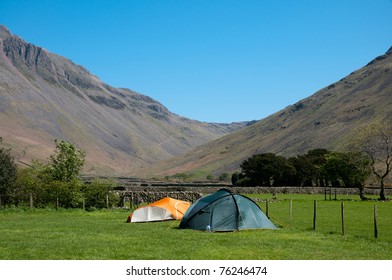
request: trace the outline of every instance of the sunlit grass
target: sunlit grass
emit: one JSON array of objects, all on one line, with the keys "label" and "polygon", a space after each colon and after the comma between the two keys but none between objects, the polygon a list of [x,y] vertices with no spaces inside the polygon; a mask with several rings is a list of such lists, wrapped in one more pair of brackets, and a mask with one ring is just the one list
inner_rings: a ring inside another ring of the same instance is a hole
[{"label": "sunlit grass", "polygon": [[[349,197],[336,201],[325,201],[323,196],[319,197],[302,195],[278,195],[268,204],[271,220],[282,227],[277,230],[253,230],[223,233],[209,233],[198,231],[178,229],[179,221],[147,223],[125,223],[129,210],[111,210],[88,212],[80,210],[22,209],[14,209],[0,210],[0,259],[107,259],[160,259],[164,260],[177,259],[278,259],[290,260],[319,259],[392,259],[392,203],[388,202],[383,203],[374,201],[363,202],[354,197]],[[373,211],[374,204],[378,207],[379,237],[374,239]],[[345,203],[345,220],[346,224],[345,237],[341,233],[341,202]],[[318,199],[318,209],[316,230],[313,230],[313,199]],[[290,224],[289,211],[290,199],[293,199],[293,208],[292,221]],[[265,203],[260,203],[261,208],[265,210]],[[264,195],[253,195],[260,198]],[[271,195],[263,197],[271,199]]]}]

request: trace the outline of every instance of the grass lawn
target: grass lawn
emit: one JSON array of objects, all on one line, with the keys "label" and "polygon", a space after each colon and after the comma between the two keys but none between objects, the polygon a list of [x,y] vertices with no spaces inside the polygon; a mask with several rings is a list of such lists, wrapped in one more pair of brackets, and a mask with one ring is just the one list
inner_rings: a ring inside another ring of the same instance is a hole
[{"label": "grass lawn", "polygon": [[[392,202],[360,202],[357,197],[342,197],[335,201],[324,201],[324,196],[304,195],[278,195],[269,205],[269,211],[272,222],[282,227],[277,230],[253,230],[224,233],[211,233],[178,229],[179,221],[147,223],[124,223],[130,211],[124,210],[108,210],[88,212],[77,209],[70,210],[32,209],[12,209],[0,210],[0,259],[5,260],[54,260],[58,259],[87,260],[120,260],[131,259],[178,260],[229,259],[237,260],[246,259],[294,260],[323,260],[392,259]],[[373,226],[373,205],[377,203],[379,233],[378,238],[374,239]],[[345,236],[341,236],[341,202],[345,203]],[[313,199],[318,199],[317,219],[316,230],[313,230]],[[293,208],[292,221],[290,224],[289,211],[290,199],[293,199]],[[248,195],[255,197],[272,198],[272,195]],[[265,210],[265,204],[260,203],[261,208]]]}]

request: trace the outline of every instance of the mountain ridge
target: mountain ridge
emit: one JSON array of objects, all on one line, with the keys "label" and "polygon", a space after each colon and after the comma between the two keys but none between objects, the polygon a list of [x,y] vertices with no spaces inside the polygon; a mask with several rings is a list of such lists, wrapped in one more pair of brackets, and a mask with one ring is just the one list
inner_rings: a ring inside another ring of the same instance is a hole
[{"label": "mountain ridge", "polygon": [[145,172],[150,172],[150,174],[171,175],[177,173],[188,173],[196,176],[204,176],[208,174],[218,175],[224,173],[238,171],[241,162],[255,154],[270,152],[287,157],[306,153],[309,149],[324,148],[332,150],[340,150],[344,149],[345,144],[354,134],[357,128],[376,120],[385,120],[392,121],[392,46],[386,53],[377,57],[364,66],[338,81],[323,88],[311,95],[263,119],[252,125],[196,148],[188,153],[149,167]]},{"label": "mountain ridge", "polygon": [[0,135],[13,152],[18,162],[29,164],[32,158],[46,160],[54,147],[54,138],[74,142],[87,153],[85,173],[132,174],[132,170],[143,164],[150,164],[182,153],[245,126],[248,122],[241,122],[228,124],[206,123],[179,116],[171,112],[159,102],[149,97],[128,89],[113,87],[103,82],[84,67],[76,64],[70,60],[27,42],[11,33],[6,27],[0,25]]}]

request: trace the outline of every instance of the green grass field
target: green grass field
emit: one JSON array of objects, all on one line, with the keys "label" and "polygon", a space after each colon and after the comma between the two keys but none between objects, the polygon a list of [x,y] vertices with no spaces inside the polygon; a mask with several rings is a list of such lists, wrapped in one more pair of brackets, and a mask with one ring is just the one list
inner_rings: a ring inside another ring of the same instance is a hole
[{"label": "green grass field", "polygon": [[[69,210],[61,209],[57,211],[52,209],[10,209],[0,210],[0,260],[54,260],[58,259],[85,260],[121,260],[126,259],[153,260],[178,260],[229,259],[237,260],[252,259],[291,260],[323,260],[392,259],[392,202],[359,201],[357,197],[340,196],[337,201],[324,201],[324,196],[308,195],[278,195],[273,199],[271,195],[248,195],[254,197],[272,199],[269,206],[269,213],[272,221],[282,228],[275,230],[253,230],[224,233],[211,233],[178,229],[179,221],[129,224],[125,223],[129,210],[107,210],[88,212],[77,209]],[[378,221],[378,238],[374,239],[373,211],[375,203],[377,207]],[[341,202],[345,204],[345,237],[341,233]],[[316,230],[313,230],[313,199],[318,201]],[[289,215],[290,199],[293,199],[292,223]],[[265,210],[265,203],[260,203],[261,208]]]}]

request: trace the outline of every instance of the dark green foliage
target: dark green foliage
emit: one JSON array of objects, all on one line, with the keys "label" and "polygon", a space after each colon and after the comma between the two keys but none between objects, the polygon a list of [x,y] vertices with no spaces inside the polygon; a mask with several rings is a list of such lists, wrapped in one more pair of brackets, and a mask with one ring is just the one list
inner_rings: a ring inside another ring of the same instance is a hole
[{"label": "dark green foliage", "polygon": [[82,204],[82,192],[81,194],[82,182],[78,179],[74,179],[66,182],[62,181],[52,181],[48,189],[50,190],[51,196],[52,201],[56,201],[56,207],[58,202],[58,206],[68,208],[80,208]]},{"label": "dark green foliage", "polygon": [[371,173],[371,162],[368,157],[359,153],[343,153],[335,152],[327,155],[325,164],[322,166],[323,172],[327,176],[327,180],[331,182],[332,186],[336,186],[357,187],[360,191],[360,195],[361,199],[366,199],[363,193],[364,187],[364,183]]},{"label": "dark green foliage", "polygon": [[96,179],[91,182],[83,185],[82,190],[83,196],[85,200],[85,205],[86,209],[97,208],[104,208],[108,206],[113,206],[118,203],[118,198],[114,193],[110,192],[116,184],[110,180]]},{"label": "dark green foliage", "polygon": [[112,193],[111,191],[115,185],[113,181],[97,179],[91,182],[84,183],[79,179],[74,179],[66,182],[58,180],[53,180],[48,166],[43,165],[36,162],[29,168],[19,170],[17,179],[14,185],[13,199],[14,205],[29,205],[30,193],[34,202],[34,207],[40,208],[49,206],[52,207],[75,208],[82,208],[83,206],[87,209],[112,207],[118,204],[118,196]]},{"label": "dark green foliage", "polygon": [[70,208],[81,207],[82,203],[82,196],[81,189],[83,184],[80,179],[76,178],[65,181],[58,180],[53,177],[51,166],[42,164],[38,162],[33,162],[32,167],[17,171],[19,174],[14,186],[14,203],[17,205],[21,203],[27,203],[30,199],[31,194],[34,203],[34,207],[44,207],[49,206]]},{"label": "dark green foliage", "polygon": [[255,155],[241,163],[242,172],[233,174],[232,179],[233,185],[264,186],[340,186],[359,188],[361,198],[365,199],[363,192],[365,180],[370,176],[371,170],[371,162],[367,156],[359,153],[348,153],[330,152],[324,149],[310,150],[306,155],[298,155],[288,159],[271,153],[267,153]]},{"label": "dark green foliage", "polygon": [[255,155],[241,163],[242,173],[249,179],[249,183],[254,186],[258,185],[263,186],[276,186],[289,184],[292,177],[294,177],[295,171],[295,167],[282,156],[278,156],[272,153],[261,154]]},{"label": "dark green foliage", "polygon": [[[14,158],[10,155],[10,150],[2,147],[0,149],[0,205],[3,204],[5,205],[10,203],[11,201],[12,186],[16,178],[16,169],[17,171],[16,165],[14,162]],[[0,137],[0,144],[2,143],[2,139]]]},{"label": "dark green foliage", "polygon": [[76,145],[68,142],[55,140],[56,148],[53,155],[50,156],[51,167],[50,167],[53,179],[65,182],[69,182],[77,178],[84,164],[85,153],[77,148]]},{"label": "dark green foliage", "polygon": [[48,166],[42,164],[37,161],[33,161],[31,167],[18,170],[18,176],[14,186],[14,202],[16,205],[29,203],[31,194],[35,207],[43,207],[50,203],[56,201],[51,198],[52,194],[50,190],[51,183],[49,171]]},{"label": "dark green foliage", "polygon": [[233,186],[237,185],[237,184],[239,180],[239,173],[237,172],[235,173],[233,173],[231,179],[232,184]]},{"label": "dark green foliage", "polygon": [[335,152],[327,155],[325,164],[322,167],[323,171],[326,175],[328,180],[332,183],[332,186],[340,186],[355,187],[362,184],[371,172],[370,164],[370,160],[366,157],[360,154],[356,153],[343,153]]},{"label": "dark green foliage", "polygon": [[83,166],[84,162],[85,153],[77,149],[75,145],[71,143],[63,141],[60,142],[55,140],[56,148],[54,154],[50,156],[50,164],[44,164],[37,161],[33,161],[30,167],[17,170],[8,150],[1,149],[0,160],[4,158],[4,164],[0,161],[1,174],[0,179],[7,176],[12,172],[13,176],[8,178],[7,185],[0,180],[2,203],[13,204],[17,206],[28,205],[35,207],[46,207],[81,208],[84,206],[87,208],[103,208],[110,207],[118,203],[118,197],[110,192],[114,184],[113,182],[102,180],[96,180],[88,184],[84,184],[79,177],[79,173]]},{"label": "dark green foliage", "polygon": [[309,151],[304,155],[298,155],[295,157],[288,159],[294,167],[296,171],[296,173],[292,181],[295,185],[304,186],[310,186],[314,185],[319,186],[324,186],[325,180],[325,175],[321,169],[322,165],[326,162],[326,155],[330,152],[325,149],[315,149]]}]

